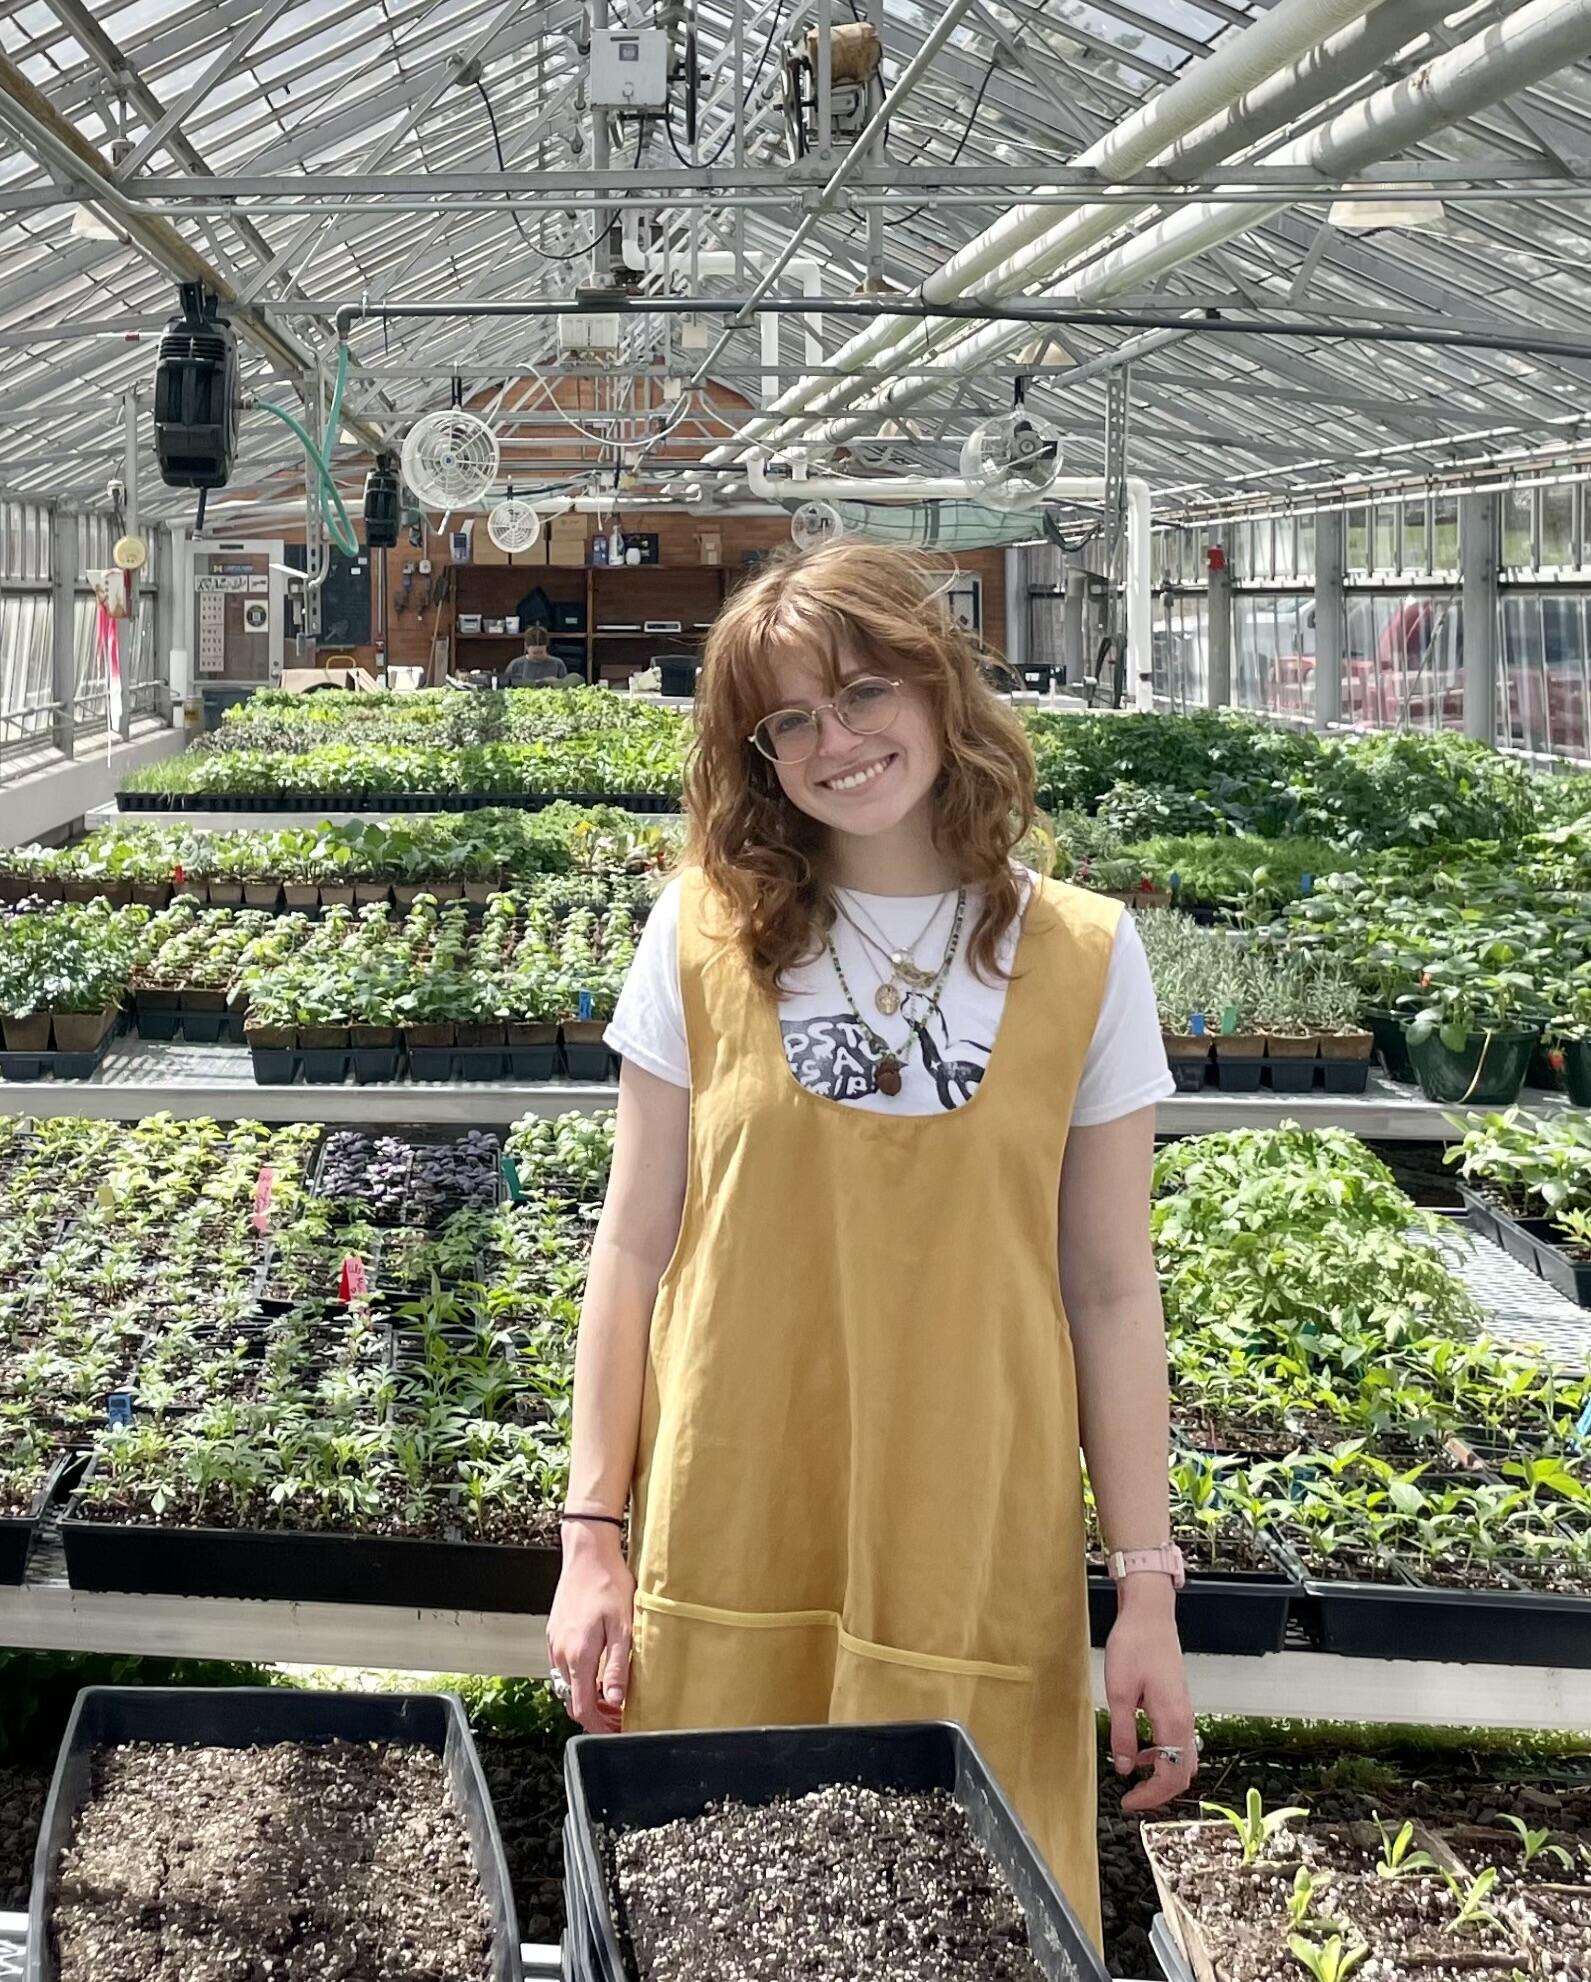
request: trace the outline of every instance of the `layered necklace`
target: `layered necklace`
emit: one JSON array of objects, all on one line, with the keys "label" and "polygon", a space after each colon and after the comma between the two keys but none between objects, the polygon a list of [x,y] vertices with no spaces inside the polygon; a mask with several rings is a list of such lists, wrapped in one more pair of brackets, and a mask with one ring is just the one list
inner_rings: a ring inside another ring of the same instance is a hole
[{"label": "layered necklace", "polygon": [[[838,911],[869,947],[878,952],[890,967],[891,977],[881,980],[873,1001],[882,1015],[894,1016],[908,995],[922,1000],[922,1009],[916,1017],[908,1015],[907,1038],[897,1046],[890,1043],[868,1021],[850,987],[831,932],[826,938],[827,951],[844,997],[854,1012],[871,1047],[878,1058],[874,1081],[878,1091],[890,1099],[901,1092],[903,1070],[924,1027],[938,1011],[943,990],[959,948],[966,910],[966,889],[957,892],[950,936],[940,963],[930,972],[917,965],[911,951],[926,937],[943,906],[943,900],[936,907],[934,916],[910,948],[891,950],[887,944],[861,927],[835,898]],[[897,980],[905,981],[906,992],[898,991]],[[891,1003],[884,1003],[884,993],[891,993]]]},{"label": "layered necklace", "polygon": [[[834,898],[836,910],[869,948],[889,967],[875,989],[873,1003],[883,1017],[895,1017],[909,993],[926,991],[943,974],[947,958],[926,968],[916,963],[915,952],[927,939],[952,895],[948,892],[937,898],[928,920],[910,944],[891,947],[879,925],[858,900],[854,916],[841,895]],[[959,914],[965,898],[965,890],[955,897]]]}]

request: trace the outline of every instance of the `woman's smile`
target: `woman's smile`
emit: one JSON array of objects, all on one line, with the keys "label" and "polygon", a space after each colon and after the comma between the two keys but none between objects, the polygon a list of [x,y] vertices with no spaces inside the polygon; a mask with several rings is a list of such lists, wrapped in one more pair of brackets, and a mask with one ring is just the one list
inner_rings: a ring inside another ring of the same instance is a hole
[{"label": "woman's smile", "polygon": [[898,761],[898,753],[891,751],[817,781],[824,789],[843,795],[858,792],[872,785]]}]

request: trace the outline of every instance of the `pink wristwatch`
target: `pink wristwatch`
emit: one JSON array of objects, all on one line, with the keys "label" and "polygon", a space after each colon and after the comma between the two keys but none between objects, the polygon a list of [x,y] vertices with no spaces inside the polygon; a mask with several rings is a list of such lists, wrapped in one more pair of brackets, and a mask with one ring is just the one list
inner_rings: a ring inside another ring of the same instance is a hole
[{"label": "pink wristwatch", "polygon": [[1138,1573],[1159,1573],[1171,1576],[1174,1590],[1181,1590],[1185,1583],[1185,1565],[1182,1551],[1174,1544],[1168,1544],[1153,1549],[1114,1551],[1108,1556],[1108,1568],[1111,1579],[1119,1585],[1127,1576]]}]

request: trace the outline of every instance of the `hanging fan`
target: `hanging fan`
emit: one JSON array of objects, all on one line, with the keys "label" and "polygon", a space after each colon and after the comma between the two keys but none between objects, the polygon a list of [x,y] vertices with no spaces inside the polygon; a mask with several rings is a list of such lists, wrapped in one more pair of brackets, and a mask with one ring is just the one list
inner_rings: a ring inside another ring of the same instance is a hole
[{"label": "hanging fan", "polygon": [[526,552],[535,545],[541,534],[542,520],[539,510],[529,499],[513,496],[511,486],[507,498],[490,509],[487,519],[488,535],[496,548],[507,553]]},{"label": "hanging fan", "polygon": [[996,509],[1013,510],[1037,505],[1056,478],[1062,459],[1060,431],[1050,421],[1019,406],[1008,414],[988,419],[970,431],[960,455],[960,472],[976,499]]},{"label": "hanging fan", "polygon": [[424,508],[447,511],[477,507],[499,472],[499,448],[494,432],[483,420],[459,407],[424,415],[410,429],[403,442],[401,461],[403,479]]},{"label": "hanging fan", "polygon": [[802,504],[794,513],[791,522],[791,538],[802,551],[809,551],[844,536],[844,525],[839,512],[829,503],[822,501],[810,501]]}]

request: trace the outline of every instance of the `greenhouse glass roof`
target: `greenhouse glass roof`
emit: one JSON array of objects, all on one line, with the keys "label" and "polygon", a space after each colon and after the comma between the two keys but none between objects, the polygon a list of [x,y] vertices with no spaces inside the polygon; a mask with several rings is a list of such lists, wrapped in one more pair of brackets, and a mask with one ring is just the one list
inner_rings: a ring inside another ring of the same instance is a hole
[{"label": "greenhouse glass roof", "polygon": [[[1591,4],[1529,0],[1312,7],[1338,27],[1247,77],[1223,136],[1171,119],[1146,164],[1090,163],[1242,46],[1280,46],[1303,0],[672,0],[582,8],[571,0],[32,0],[0,10],[0,493],[92,502],[118,467],[129,389],[146,390],[179,273],[223,283],[241,334],[247,389],[290,405],[334,349],[339,305],[454,304],[446,317],[359,322],[347,408],[367,445],[461,390],[473,403],[557,360],[557,325],[548,317],[478,317],[477,305],[568,298],[588,277],[598,200],[667,271],[640,273],[618,367],[582,381],[587,418],[619,419],[643,380],[710,367],[719,402],[679,430],[734,459],[735,395],[757,410],[808,372],[806,399],[768,430],[775,445],[848,442],[866,464],[944,474],[970,422],[1010,404],[1015,377],[1062,428],[1077,473],[1102,472],[1110,376],[1131,361],[1129,463],[1168,509],[1394,473],[1416,481],[1463,463],[1574,450],[1591,382]],[[1042,262],[998,261],[981,299],[1046,298],[1030,323],[897,320],[886,350],[852,370],[865,316],[824,313],[818,350],[786,319],[775,373],[755,323],[708,315],[705,353],[680,318],[642,314],[645,292],[743,298],[795,242],[798,261],[770,290],[793,301],[807,259],[825,299],[906,298],[1027,201],[1045,230],[1072,224],[1076,242]],[[592,14],[616,28],[664,28],[674,77],[667,115],[592,111],[583,43]],[[873,98],[856,106],[835,69],[830,143],[821,144],[815,73],[790,67],[820,27],[837,35],[874,19],[883,47]],[[286,429],[246,413],[237,484],[286,498],[303,474]],[[1414,116],[1408,78],[1433,61],[1453,82],[1450,105]],[[852,141],[885,90],[890,114],[864,155]],[[191,496],[155,488],[145,506],[185,513]]]}]

